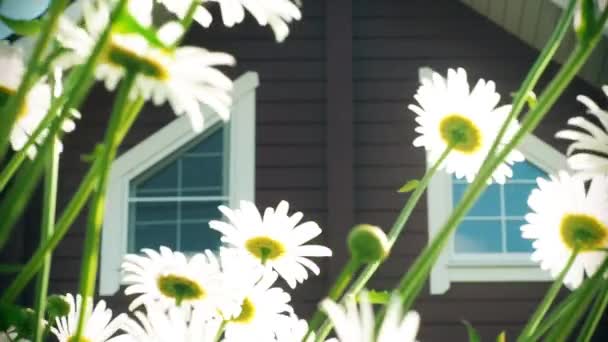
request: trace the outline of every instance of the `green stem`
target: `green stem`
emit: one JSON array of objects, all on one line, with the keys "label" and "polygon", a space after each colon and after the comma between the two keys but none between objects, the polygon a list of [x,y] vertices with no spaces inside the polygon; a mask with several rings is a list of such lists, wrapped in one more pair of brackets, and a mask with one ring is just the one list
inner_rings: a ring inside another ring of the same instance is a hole
[{"label": "green stem", "polygon": [[578,251],[574,251],[570,257],[566,265],[552,284],[544,298],[521,333],[517,340],[518,342],[525,341],[534,334],[534,333],[539,326],[558,294],[562,287],[563,281],[573,264],[575,259],[578,254]]},{"label": "green stem", "polygon": [[[47,164],[45,178],[43,213],[40,237],[40,245],[43,245],[52,235],[55,223],[58,181],[59,161],[59,156],[58,143],[55,136],[49,137],[49,142],[52,146],[47,157]],[[41,342],[44,337],[45,327],[43,323],[47,298],[50,269],[51,269],[51,253],[47,253],[45,257],[36,288],[36,295],[35,308],[37,325],[34,334],[34,342]]]},{"label": "green stem", "polygon": [[554,56],[566,34],[569,32],[575,12],[577,0],[571,0],[561,16],[554,31],[524,80],[514,99],[512,107],[508,117],[501,127],[487,155],[483,165],[494,155],[503,139],[512,121],[517,117],[524,107],[529,94],[534,88]]},{"label": "green stem", "polygon": [[[393,247],[404,228],[410,216],[433,176],[434,176],[449,154],[452,150],[452,147],[447,147],[423,177],[415,190],[408,199],[388,234],[388,240],[389,248]],[[347,294],[355,296],[363,289],[369,280],[379,267],[382,262],[378,261],[370,264],[366,267],[352,284]],[[332,323],[326,318],[317,335],[317,340],[321,341],[325,339],[331,330]],[[341,298],[341,292],[335,299]]]},{"label": "green stem", "polygon": [[[37,143],[41,135],[57,117],[60,110],[65,104],[70,93],[66,91],[57,98],[54,99],[46,115],[29,137],[22,149],[16,152],[7,165],[0,174],[0,191],[2,191],[27,157],[27,152],[30,147]],[[73,89],[76,84],[80,87],[91,88],[77,83],[77,77],[80,73],[78,66],[67,78],[65,84],[66,84],[65,89]],[[61,113],[62,115],[60,120],[62,121],[66,119],[70,112],[66,111]],[[54,132],[50,132],[49,136]]]},{"label": "green stem", "polygon": [[6,304],[12,303],[38,271],[42,265],[47,254],[54,250],[61,241],[82,209],[96,185],[98,180],[99,170],[101,164],[98,158],[88,172],[81,183],[77,191],[58,220],[52,235],[48,240],[36,250],[28,262],[21,271],[4,292],[0,298],[0,303]]},{"label": "green stem", "polygon": [[101,155],[100,179],[96,190],[92,199],[87,227],[86,237],[85,241],[83,263],[81,268],[80,287],[80,293],[83,299],[76,332],[75,337],[75,341],[80,341],[84,328],[87,311],[87,306],[90,304],[88,298],[92,297],[94,293],[98,267],[101,231],[105,206],[105,196],[111,163],[115,157],[118,146],[120,142],[117,138],[117,132],[125,117],[128,98],[135,83],[137,72],[128,71],[120,86],[104,141],[105,148]]},{"label": "green stem", "polygon": [[597,327],[608,304],[608,284],[603,286],[605,287],[601,290],[601,295],[597,297],[590,313],[589,313],[587,318],[576,342],[589,342],[592,338]]},{"label": "green stem", "polygon": [[19,264],[0,264],[0,274],[17,273],[23,268],[23,265]]},{"label": "green stem", "polygon": [[[8,303],[13,302],[40,268],[42,264],[45,254],[54,250],[61,241],[82,209],[99,180],[99,170],[101,166],[101,158],[95,158],[95,161],[79,186],[78,190],[69,203],[58,221],[52,236],[44,245],[39,247],[28,262],[0,298],[0,303]],[[127,118],[120,127],[117,133],[117,137],[118,141],[122,141],[130,128],[142,107],[144,101],[139,98],[129,106]]]},{"label": "green stem", "polygon": [[[361,263],[351,257],[340,273],[329,292],[328,298],[337,301],[351,281],[355,273],[359,270]],[[316,330],[323,322],[327,318],[323,311],[317,310],[310,321],[309,328],[302,341],[306,341],[310,334]]]},{"label": "green stem", "polygon": [[216,335],[213,341],[215,342],[219,342],[220,341],[227,324],[227,322],[226,320],[222,320],[222,322],[219,327]]},{"label": "green stem", "polygon": [[69,0],[53,0],[48,11],[48,16],[43,26],[40,31],[40,35],[34,48],[24,75],[20,85],[16,92],[15,96],[11,97],[1,112],[2,114],[4,123],[0,127],[0,161],[4,157],[8,143],[9,133],[15,123],[19,109],[23,106],[26,96],[38,78],[38,63],[43,60],[48,46],[53,39],[58,26],[59,19]]},{"label": "green stem", "polygon": [[182,42],[185,37],[186,33],[192,25],[194,21],[194,16],[197,9],[201,4],[203,2],[200,0],[192,0],[188,9],[184,17],[180,21],[184,31],[182,35],[174,42],[173,47],[177,47]]}]

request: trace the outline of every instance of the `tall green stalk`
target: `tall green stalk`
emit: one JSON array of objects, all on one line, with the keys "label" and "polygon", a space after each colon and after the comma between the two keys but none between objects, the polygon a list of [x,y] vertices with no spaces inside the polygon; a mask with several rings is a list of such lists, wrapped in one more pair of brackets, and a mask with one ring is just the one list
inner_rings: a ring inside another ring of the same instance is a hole
[{"label": "tall green stalk", "polygon": [[597,327],[608,305],[608,283],[605,283],[599,295],[596,298],[592,308],[588,315],[582,328],[577,339],[577,342],[589,342],[592,338]]},{"label": "tall green stalk", "polygon": [[88,306],[91,304],[88,299],[93,296],[96,282],[98,268],[101,231],[105,206],[105,198],[107,185],[111,163],[114,160],[120,141],[117,134],[119,129],[125,118],[129,95],[133,87],[137,75],[137,71],[128,71],[121,84],[111,116],[109,125],[104,140],[104,147],[100,156],[101,164],[99,171],[101,173],[97,187],[91,202],[84,248],[84,252],[83,263],[81,268],[80,285],[80,293],[82,297],[81,309],[78,321],[78,325],[75,336],[75,340],[79,342],[83,332]]},{"label": "tall green stalk", "polygon": [[566,265],[556,278],[547,292],[543,300],[537,308],[518,338],[517,342],[525,341],[534,334],[534,333],[539,326],[544,317],[557,296],[562,286],[564,279],[572,266],[579,251],[574,251],[570,257]]},{"label": "tall green stalk", "polygon": [[[447,147],[423,177],[413,193],[408,199],[388,234],[388,239],[389,251],[393,247],[404,228],[418,202],[431,180],[452,150],[452,147]],[[347,293],[349,295],[357,295],[364,287],[382,262],[378,261],[370,264],[364,269],[363,274],[358,277],[352,284]],[[319,328],[318,324],[322,323],[317,336],[317,341],[322,341],[328,335],[331,330],[331,322],[327,319],[322,322],[312,321],[309,331],[313,331]],[[336,297],[331,299],[337,300],[342,297],[344,286],[341,290],[334,294]],[[314,314],[318,316],[323,314]]]},{"label": "tall green stalk", "polygon": [[[49,137],[49,142],[52,146],[47,157],[47,163],[45,175],[45,180],[43,206],[40,239],[40,245],[43,245],[52,235],[55,224],[55,220],[57,197],[59,163],[59,155],[58,144],[55,140],[55,137]],[[39,342],[43,341],[45,328],[43,322],[45,315],[49,278],[50,273],[52,256],[50,252],[45,254],[43,265],[38,277],[36,288],[35,308],[37,325],[34,334],[34,342]]]}]

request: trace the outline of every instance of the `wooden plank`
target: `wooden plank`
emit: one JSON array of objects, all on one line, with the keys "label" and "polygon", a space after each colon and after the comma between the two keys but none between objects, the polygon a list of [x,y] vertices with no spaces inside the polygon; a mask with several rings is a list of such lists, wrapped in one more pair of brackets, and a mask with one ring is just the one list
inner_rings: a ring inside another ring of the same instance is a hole
[{"label": "wooden plank", "polygon": [[541,5],[544,0],[527,0],[522,10],[522,16],[520,24],[519,33],[520,38],[529,44],[534,46],[534,41]]},{"label": "wooden plank", "polygon": [[329,268],[330,275],[329,279],[331,284],[348,258],[348,253],[345,246],[344,238],[354,223],[354,178],[353,171],[354,157],[353,140],[354,136],[353,127],[353,97],[352,74],[352,1],[348,0],[327,1],[326,47],[327,51],[327,86],[326,90],[327,100],[327,185],[328,229],[326,233],[334,254],[331,260]]},{"label": "wooden plank", "polygon": [[491,20],[499,25],[504,26],[504,21],[506,6],[507,1],[503,0],[493,0],[488,2],[488,16]]},{"label": "wooden plank", "polygon": [[514,34],[518,33],[521,17],[522,9],[524,6],[525,0],[510,0],[506,2],[506,9],[505,7],[506,16],[504,22],[505,27],[510,33]]},{"label": "wooden plank", "polygon": [[542,49],[546,44],[555,28],[559,19],[562,9],[552,3],[548,1],[543,1],[541,8],[540,13],[542,13],[539,17],[537,25],[537,30],[535,36],[535,45],[538,49]]}]

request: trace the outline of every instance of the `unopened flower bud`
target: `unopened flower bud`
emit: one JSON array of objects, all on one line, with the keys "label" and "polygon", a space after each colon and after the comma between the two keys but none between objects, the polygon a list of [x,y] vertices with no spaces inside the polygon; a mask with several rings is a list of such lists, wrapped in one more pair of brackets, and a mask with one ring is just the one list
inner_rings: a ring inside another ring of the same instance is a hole
[{"label": "unopened flower bud", "polygon": [[367,224],[361,224],[354,227],[349,234],[348,239],[348,245],[352,258],[362,263],[369,263],[383,260],[389,255],[389,247],[387,238],[385,233],[378,227]]},{"label": "unopened flower bud", "polygon": [[66,300],[64,296],[57,295],[53,295],[48,297],[47,302],[47,312],[48,316],[53,318],[58,317],[62,317],[68,315],[70,311],[70,304]]}]

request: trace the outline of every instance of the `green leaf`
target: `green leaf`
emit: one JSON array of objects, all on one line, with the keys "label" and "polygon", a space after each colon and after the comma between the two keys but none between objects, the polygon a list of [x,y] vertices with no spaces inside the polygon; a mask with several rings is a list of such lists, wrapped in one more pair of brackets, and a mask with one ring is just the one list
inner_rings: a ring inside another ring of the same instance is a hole
[{"label": "green leaf", "polygon": [[156,33],[153,29],[143,26],[139,21],[127,12],[129,11],[124,11],[120,18],[115,25],[114,29],[116,32],[125,34],[134,33],[140,35],[146,39],[152,46],[163,49],[168,49],[169,47],[162,41],[158,37]]},{"label": "green leaf", "polygon": [[415,179],[409,181],[398,190],[399,193],[407,193],[413,191],[419,186],[420,182],[419,180]]},{"label": "green leaf", "polygon": [[534,109],[535,108],[537,103],[537,99],[536,95],[533,91],[529,91],[527,95],[526,96],[526,100],[528,105],[530,109]]},{"label": "green leaf", "polygon": [[[597,25],[596,18],[596,6],[594,0],[582,0],[580,6],[580,18],[575,19],[575,28],[576,33],[580,41],[584,42],[588,41],[590,37],[593,33]],[[577,20],[581,20],[578,24]]]},{"label": "green leaf", "polygon": [[[385,291],[369,290],[367,293],[369,302],[373,304],[386,304],[389,302],[391,295],[389,291]],[[359,295],[358,298],[356,299],[359,299]]]},{"label": "green leaf", "polygon": [[478,333],[472,325],[467,321],[462,321],[462,322],[465,326],[466,327],[469,339],[469,342],[481,342],[481,338]]},{"label": "green leaf", "polygon": [[506,336],[506,332],[504,331],[502,331],[497,337],[496,342],[507,342]]},{"label": "green leaf", "polygon": [[26,36],[35,34],[39,32],[43,22],[39,19],[25,20],[19,20],[13,19],[0,15],[0,20],[10,28],[16,33],[20,35],[24,35]]}]

